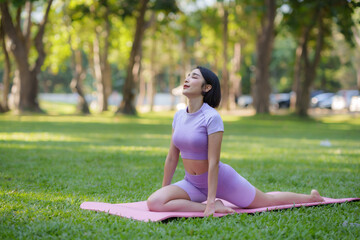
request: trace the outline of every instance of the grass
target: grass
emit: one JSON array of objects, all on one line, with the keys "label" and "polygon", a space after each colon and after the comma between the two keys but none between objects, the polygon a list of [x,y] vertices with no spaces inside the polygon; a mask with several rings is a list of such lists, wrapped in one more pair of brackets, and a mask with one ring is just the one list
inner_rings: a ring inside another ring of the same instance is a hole
[{"label": "grass", "polygon": [[[0,239],[60,238],[65,239],[148,239],[173,238],[236,239],[240,238],[299,239],[355,239],[360,237],[360,202],[347,203],[308,208],[303,208],[251,215],[235,215],[218,218],[175,219],[164,223],[144,223],[96,212],[82,210],[78,207],[84,201],[98,201],[114,203],[145,200],[151,193],[161,186],[163,167],[169,144],[173,112],[141,114],[137,117],[115,116],[111,113],[88,116],[71,115],[74,106],[44,103],[44,107],[51,115],[32,115],[14,116],[10,114],[0,115]],[[224,116],[225,132],[222,150],[222,161],[231,165],[258,188],[264,191],[290,191],[309,193],[312,188],[317,188],[322,195],[334,198],[351,197],[360,197],[360,119],[349,116],[339,116],[316,119],[301,120],[291,116],[271,116],[249,117]],[[174,176],[173,182],[182,179],[184,174],[181,162]],[[330,141],[330,148],[319,145],[324,140]]]}]

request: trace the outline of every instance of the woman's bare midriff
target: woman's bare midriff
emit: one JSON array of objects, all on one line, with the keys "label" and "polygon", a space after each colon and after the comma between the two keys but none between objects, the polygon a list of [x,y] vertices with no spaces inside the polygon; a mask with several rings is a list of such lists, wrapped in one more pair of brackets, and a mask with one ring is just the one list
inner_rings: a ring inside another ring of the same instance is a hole
[{"label": "woman's bare midriff", "polygon": [[187,159],[183,159],[183,164],[185,169],[189,174],[196,175],[200,175],[208,171],[208,160],[197,160]]}]

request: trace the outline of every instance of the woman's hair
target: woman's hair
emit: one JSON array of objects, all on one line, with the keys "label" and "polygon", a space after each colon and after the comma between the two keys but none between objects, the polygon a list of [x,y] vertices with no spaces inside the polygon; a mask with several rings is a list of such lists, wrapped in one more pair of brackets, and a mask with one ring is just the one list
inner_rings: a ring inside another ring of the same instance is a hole
[{"label": "woman's hair", "polygon": [[220,83],[218,78],[217,75],[210,70],[204,67],[198,66],[195,68],[199,69],[202,75],[206,82],[206,84],[209,84],[213,87],[207,92],[202,91],[203,97],[204,95],[203,101],[212,107],[215,108],[219,106],[221,99],[221,92]]}]

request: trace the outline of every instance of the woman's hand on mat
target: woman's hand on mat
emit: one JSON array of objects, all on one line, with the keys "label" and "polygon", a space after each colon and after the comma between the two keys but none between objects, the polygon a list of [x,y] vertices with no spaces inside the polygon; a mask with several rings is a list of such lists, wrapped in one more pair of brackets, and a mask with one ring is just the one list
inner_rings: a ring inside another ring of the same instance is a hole
[{"label": "woman's hand on mat", "polygon": [[215,212],[215,202],[211,203],[207,203],[206,205],[206,208],[204,212],[204,216],[207,217],[213,215]]},{"label": "woman's hand on mat", "polygon": [[204,212],[204,216],[210,216],[214,214],[215,212],[218,213],[235,213],[235,210],[229,207],[227,207],[223,204],[221,200],[216,200],[215,203],[208,203]]}]

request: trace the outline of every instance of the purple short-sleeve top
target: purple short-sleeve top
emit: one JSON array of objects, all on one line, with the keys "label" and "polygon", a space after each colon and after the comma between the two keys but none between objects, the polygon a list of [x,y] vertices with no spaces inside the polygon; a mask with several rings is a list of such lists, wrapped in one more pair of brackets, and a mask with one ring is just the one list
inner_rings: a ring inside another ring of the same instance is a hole
[{"label": "purple short-sleeve top", "polygon": [[188,113],[187,109],[180,110],[175,114],[172,126],[174,130],[172,140],[174,144],[180,151],[182,158],[196,160],[208,160],[208,135],[217,132],[224,130],[223,122],[218,112],[213,108],[206,103],[204,103],[200,109],[196,112],[192,113]]}]

